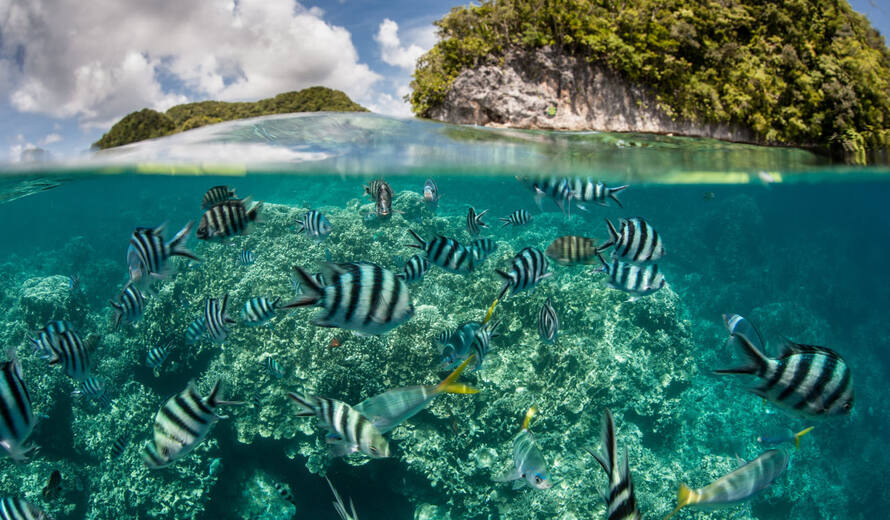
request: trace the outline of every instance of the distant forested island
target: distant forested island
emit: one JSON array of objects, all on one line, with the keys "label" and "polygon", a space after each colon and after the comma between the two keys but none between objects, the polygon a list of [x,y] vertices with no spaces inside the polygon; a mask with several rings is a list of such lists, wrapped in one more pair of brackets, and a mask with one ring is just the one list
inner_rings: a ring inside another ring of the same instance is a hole
[{"label": "distant forested island", "polygon": [[147,139],[164,136],[207,125],[231,120],[283,113],[325,111],[367,111],[367,109],[354,102],[342,91],[317,86],[297,91],[283,93],[271,98],[264,99],[254,102],[231,102],[207,101],[184,104],[175,106],[163,113],[146,108],[129,114],[117,123],[92,146],[101,149],[105,149]]},{"label": "distant forested island", "polygon": [[890,53],[882,36],[844,0],[812,0],[699,2],[694,0],[489,0],[477,5],[456,8],[436,23],[441,40],[418,61],[409,98],[417,116],[454,122],[526,127],[673,132],[690,135],[700,134],[770,144],[807,146],[855,162],[864,162],[867,150],[886,149],[890,143]]}]

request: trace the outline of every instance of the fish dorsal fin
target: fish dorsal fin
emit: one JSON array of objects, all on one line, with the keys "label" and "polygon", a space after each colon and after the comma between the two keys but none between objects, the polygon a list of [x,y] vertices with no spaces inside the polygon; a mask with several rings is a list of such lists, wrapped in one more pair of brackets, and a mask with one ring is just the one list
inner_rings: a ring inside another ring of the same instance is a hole
[{"label": "fish dorsal fin", "polygon": [[820,346],[803,344],[796,343],[787,338],[784,338],[783,349],[779,359],[785,359],[796,354],[820,354],[837,359],[842,360],[842,357],[834,351],[828,348]]}]

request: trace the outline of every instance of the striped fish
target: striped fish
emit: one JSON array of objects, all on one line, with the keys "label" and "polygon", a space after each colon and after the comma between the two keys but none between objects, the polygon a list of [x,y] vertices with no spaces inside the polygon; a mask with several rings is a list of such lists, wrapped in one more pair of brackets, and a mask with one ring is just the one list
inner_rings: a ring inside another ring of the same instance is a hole
[{"label": "striped fish", "polygon": [[205,318],[201,316],[189,323],[185,333],[185,341],[188,346],[197,342],[202,338],[206,331]]},{"label": "striped fish", "polygon": [[107,408],[111,406],[111,399],[106,391],[103,380],[95,376],[89,375],[82,381],[77,389],[72,392],[72,395],[76,397],[86,397],[97,401],[103,408]]},{"label": "striped fish", "polygon": [[525,209],[521,209],[515,211],[506,217],[501,217],[499,220],[504,223],[502,227],[510,225],[517,226],[526,224],[531,222],[532,218],[531,214]]},{"label": "striped fish", "polygon": [[221,303],[218,299],[212,298],[207,298],[205,302],[204,315],[204,321],[207,332],[211,340],[218,343],[223,342],[227,337],[230,331],[228,330],[227,325],[237,323],[226,312],[229,295],[226,293]]},{"label": "striped fish", "polygon": [[564,266],[582,264],[591,264],[597,257],[597,248],[594,239],[578,236],[571,235],[558,237],[548,247],[546,251],[547,256]]},{"label": "striped fish", "polygon": [[148,468],[157,469],[165,467],[192,452],[206,437],[212,427],[221,417],[215,413],[218,406],[231,405],[240,403],[218,400],[220,381],[217,381],[207,398],[202,398],[197,392],[192,382],[180,393],[170,398],[160,409],[155,418],[153,439],[148,442],[143,452],[143,459]]},{"label": "striped fish", "polygon": [[350,504],[351,514],[347,511],[342,498],[326,475],[325,477],[335,498],[333,503],[335,510],[340,517],[340,520],[359,520],[358,516],[355,510],[354,504],[350,496]]},{"label": "striped fish", "polygon": [[473,271],[475,267],[475,256],[472,251],[455,240],[439,235],[429,242],[423,240],[415,231],[409,230],[417,244],[405,244],[406,246],[420,249],[426,252],[427,260],[449,272],[456,273],[468,273]]},{"label": "striped fish", "polygon": [[491,339],[500,335],[496,331],[501,321],[496,321],[487,323],[483,325],[475,331],[473,339],[470,345],[470,354],[474,355],[476,360],[475,369],[479,369],[484,361],[491,347]]},{"label": "striped fish", "polygon": [[270,300],[264,297],[254,297],[247,301],[244,305],[241,312],[241,317],[245,324],[249,326],[256,326],[265,324],[274,317],[276,311],[280,305],[280,297]]},{"label": "striped fish", "polygon": [[749,364],[735,368],[715,370],[717,374],[753,374],[762,380],[762,385],[748,389],[753,393],[793,413],[807,417],[823,417],[849,414],[854,404],[854,395],[852,375],[849,367],[839,354],[825,347],[800,344],[786,340],[783,351],[777,359],[768,358],[747,335],[736,329],[727,341],[737,344],[749,358]]},{"label": "striped fish", "polygon": [[634,263],[646,263],[661,259],[665,253],[662,239],[655,229],[647,222],[641,218],[621,219],[620,231],[617,231],[610,221],[606,219],[610,239],[599,248],[600,252],[614,245],[613,256]]},{"label": "striped fish", "polygon": [[538,328],[539,335],[544,342],[549,343],[556,343],[558,338],[559,322],[558,316],[551,303],[551,299],[547,298],[539,313]]},{"label": "striped fish", "polygon": [[487,228],[488,226],[482,220],[484,214],[488,211],[487,209],[477,214],[474,208],[469,206],[466,222],[466,226],[469,233],[474,236],[479,234],[481,228]]},{"label": "striped fish", "polygon": [[480,322],[472,321],[461,324],[456,330],[452,331],[448,330],[438,333],[434,340],[437,343],[442,347],[440,354],[441,356],[441,368],[444,370],[451,370],[458,366],[463,361],[469,357],[471,348],[477,337],[477,333],[482,326]]},{"label": "striped fish", "polygon": [[128,438],[125,436],[121,436],[116,439],[112,444],[110,451],[110,455],[112,459],[116,459],[122,456],[128,444]]},{"label": "striped fish", "polygon": [[533,405],[526,413],[521,429],[514,439],[513,446],[513,453],[514,469],[494,479],[499,482],[505,482],[514,481],[514,488],[517,489],[526,484],[534,488],[543,490],[551,487],[552,483],[546,461],[535,441],[534,436],[528,428],[531,420],[538,411]]},{"label": "striped fish", "polygon": [[143,282],[151,283],[148,277],[163,278],[167,275],[166,263],[171,256],[182,256],[198,262],[199,258],[184,246],[195,222],[190,221],[168,242],[164,242],[164,225],[154,228],[137,228],[131,236],[127,253],[127,261],[130,279],[130,283]]},{"label": "striped fish", "polygon": [[145,299],[141,291],[135,285],[129,284],[124,289],[119,296],[119,302],[109,301],[109,304],[112,306],[114,315],[113,320],[113,331],[118,328],[122,320],[128,323],[134,323],[140,321],[143,315],[145,304]]},{"label": "striped fish", "polygon": [[595,459],[603,469],[608,477],[609,487],[607,493],[601,493],[606,500],[608,520],[642,520],[637,507],[633,483],[629,468],[626,450],[622,463],[618,457],[616,437],[613,417],[609,409],[606,409],[603,415],[601,437],[602,453],[597,453],[585,448]]},{"label": "striped fish", "polygon": [[563,177],[551,177],[549,178],[528,179],[516,178],[534,192],[535,202],[540,210],[542,207],[542,201],[544,197],[550,197],[556,204],[564,214],[570,214],[571,206],[571,201],[576,197],[571,188],[569,180]]},{"label": "striped fish", "polygon": [[247,266],[251,265],[255,262],[256,258],[255,254],[252,250],[243,249],[239,255],[239,263],[243,266]]},{"label": "striped fish", "polygon": [[172,349],[168,345],[159,347],[154,347],[149,350],[146,356],[146,366],[154,370],[159,369],[163,364],[169,355],[169,354]]},{"label": "striped fish", "polygon": [[678,506],[664,519],[667,520],[684,507],[689,506],[712,509],[736,504],[747,500],[768,487],[788,468],[789,456],[785,451],[774,449],[765,452],[752,461],[700,489],[694,490],[683,484],[678,491]]},{"label": "striped fish", "polygon": [[21,365],[13,348],[7,349],[8,361],[0,363],[0,445],[14,461],[19,462],[27,460],[27,455],[33,448],[24,444],[31,433],[36,423],[36,419],[33,412],[31,398],[23,379]]},{"label": "striped fish", "polygon": [[288,396],[302,408],[297,416],[315,416],[318,420],[320,425],[331,432],[328,436],[332,451],[337,456],[341,456],[358,451],[373,458],[384,458],[390,456],[389,444],[378,429],[363,415],[347,404],[336,400],[313,396],[302,396],[289,391]]},{"label": "striped fish", "polygon": [[270,356],[268,356],[263,363],[265,368],[271,375],[277,379],[281,379],[284,375],[284,371],[280,363]]},{"label": "striped fish", "polygon": [[22,498],[18,497],[5,497],[0,500],[0,520],[49,520],[51,517],[34,505]]},{"label": "striped fish", "polygon": [[42,358],[46,359],[52,356],[52,335],[71,330],[74,330],[74,326],[70,322],[63,320],[55,320],[47,323],[45,327],[36,332],[35,337],[29,337],[29,341],[34,345],[34,352],[38,354]]},{"label": "striped fish", "polygon": [[512,266],[509,273],[496,269],[497,274],[506,280],[497,298],[502,301],[509,288],[512,294],[531,289],[540,281],[552,275],[547,272],[548,266],[548,261],[544,254],[537,247],[526,247],[516,254],[512,261]]},{"label": "striped fish", "polygon": [[391,188],[387,183],[383,182],[377,193],[377,197],[375,205],[375,212],[378,218],[383,219],[390,217],[392,214],[392,204],[393,192]]},{"label": "striped fish", "polygon": [[372,201],[377,202],[379,194],[381,190],[387,190],[391,193],[392,191],[387,182],[381,179],[376,179],[369,182],[369,184],[364,186],[364,194],[369,196]]},{"label": "striped fish", "polygon": [[403,272],[396,275],[396,276],[409,283],[422,280],[425,274],[430,269],[430,264],[428,260],[415,253],[404,265]]},{"label": "striped fish", "polygon": [[296,233],[301,233],[305,232],[307,236],[316,240],[320,241],[327,237],[332,232],[332,225],[328,219],[321,213],[315,210],[311,210],[302,215],[298,223],[299,227]]},{"label": "striped fish", "polygon": [[258,220],[258,212],[263,203],[258,202],[248,209],[250,202],[250,197],[239,200],[229,200],[218,203],[206,211],[203,215],[196,232],[197,237],[202,240],[221,239],[246,233],[250,223]]},{"label": "striped fish", "polygon": [[582,202],[577,202],[576,206],[583,210],[588,210],[583,202],[591,202],[603,206],[609,206],[609,200],[614,201],[620,208],[624,208],[617,196],[617,194],[626,189],[629,185],[625,185],[611,188],[607,186],[602,182],[596,181],[589,177],[584,178],[576,177],[568,180],[568,186],[574,199]]},{"label": "striped fish", "polygon": [[654,293],[666,285],[663,274],[660,272],[657,264],[640,265],[623,261],[615,257],[610,264],[600,257],[603,266],[594,271],[607,273],[610,277],[606,285],[611,288],[627,292],[635,296],[644,296]]},{"label": "striped fish", "polygon": [[358,263],[327,264],[329,285],[321,286],[307,273],[298,267],[294,268],[306,292],[281,308],[292,308],[311,305],[323,307],[324,311],[318,314],[311,323],[325,327],[336,327],[353,330],[363,334],[376,335],[385,333],[411,318],[415,312],[406,283],[389,271],[376,264],[362,262]]},{"label": "striped fish", "polygon": [[204,195],[202,199],[202,209],[206,210],[217,204],[228,200],[237,198],[234,188],[222,185],[218,186],[215,186],[209,189]]},{"label": "striped fish", "polygon": [[[89,374],[91,360],[88,346],[84,342],[74,330],[69,330],[61,333],[52,335],[52,341],[51,348],[52,354],[49,360],[49,365],[61,364],[66,375],[78,381],[83,381]],[[94,335],[91,339],[95,339]]]}]

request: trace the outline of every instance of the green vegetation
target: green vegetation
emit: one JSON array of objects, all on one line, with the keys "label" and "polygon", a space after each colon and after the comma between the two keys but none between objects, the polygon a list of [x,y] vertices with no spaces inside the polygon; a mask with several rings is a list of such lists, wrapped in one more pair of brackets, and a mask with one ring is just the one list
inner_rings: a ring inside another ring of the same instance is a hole
[{"label": "green vegetation", "polygon": [[164,136],[207,125],[230,120],[285,113],[323,111],[366,111],[368,110],[350,100],[345,93],[323,87],[312,87],[303,90],[285,93],[255,102],[229,102],[207,101],[177,105],[162,113],[147,108],[127,115],[98,140],[93,146],[102,149],[118,146],[146,139]]},{"label": "green vegetation", "polygon": [[455,8],[437,23],[441,41],[418,61],[410,98],[415,114],[428,118],[431,109],[442,103],[453,81],[461,71],[503,56],[509,49],[553,46],[616,70],[632,81],[649,87],[655,92],[660,106],[674,117],[745,125],[768,143],[811,145],[854,162],[864,162],[866,150],[890,146],[890,54],[881,35],[844,0],[787,0],[783,2],[744,0],[487,0],[479,6]]}]

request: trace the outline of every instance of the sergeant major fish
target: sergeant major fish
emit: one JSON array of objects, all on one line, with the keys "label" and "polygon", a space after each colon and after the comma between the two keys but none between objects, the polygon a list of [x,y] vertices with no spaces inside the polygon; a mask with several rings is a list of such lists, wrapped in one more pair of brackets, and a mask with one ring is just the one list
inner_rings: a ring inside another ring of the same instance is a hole
[{"label": "sergeant major fish", "polygon": [[515,211],[506,217],[501,217],[499,220],[504,223],[502,227],[510,225],[517,226],[526,224],[531,222],[532,218],[531,214],[525,209],[521,209]]},{"label": "sergeant major fish", "polygon": [[8,360],[0,364],[0,413],[0,446],[17,464],[27,460],[27,454],[34,448],[25,444],[36,423],[36,418],[33,412],[30,394],[23,379],[21,364],[17,356],[14,348],[9,348],[7,352]]},{"label": "sergeant major fish", "polygon": [[347,404],[337,400],[313,396],[303,396],[290,391],[287,395],[302,408],[297,416],[315,416],[318,420],[320,425],[330,431],[328,439],[332,453],[336,456],[343,456],[358,451],[373,458],[384,458],[390,456],[390,451],[388,443],[378,429],[362,414]]},{"label": "sergeant major fish", "polygon": [[280,306],[280,297],[277,297],[273,300],[263,297],[254,297],[245,302],[241,312],[242,319],[246,325],[251,326],[263,325],[271,320]]},{"label": "sergeant major fish", "polygon": [[387,190],[392,191],[387,182],[381,179],[376,179],[369,182],[369,184],[364,186],[364,194],[369,196],[369,197],[373,202],[377,202],[379,197],[379,193],[383,190]]},{"label": "sergeant major fish", "polygon": [[50,365],[61,364],[66,375],[78,381],[82,381],[88,377],[91,364],[90,348],[99,336],[90,336],[88,340],[89,344],[84,342],[75,330],[69,330],[52,335],[51,355],[48,359]]},{"label": "sergeant major fish", "polygon": [[559,323],[558,315],[552,305],[550,297],[544,303],[539,312],[538,331],[541,339],[547,343],[556,343],[558,337]]},{"label": "sergeant major fish", "polygon": [[273,377],[277,379],[281,379],[284,375],[284,371],[280,363],[273,358],[272,356],[268,356],[263,363],[266,369]]},{"label": "sergeant major fish", "polygon": [[205,316],[199,316],[199,317],[190,322],[186,330],[185,337],[186,344],[189,345],[194,344],[202,338],[206,331]]},{"label": "sergeant major fish", "polygon": [[395,275],[408,283],[422,280],[425,274],[430,269],[430,264],[428,260],[415,253],[404,265],[403,272]]},{"label": "sergeant major fish", "polygon": [[386,219],[392,216],[392,204],[393,192],[389,184],[384,181],[381,181],[382,183],[377,193],[377,196],[375,204],[375,213],[379,219]]},{"label": "sergeant major fish", "polygon": [[663,288],[666,284],[664,276],[660,271],[657,264],[638,265],[615,258],[609,264],[601,256],[602,267],[597,268],[594,272],[604,272],[610,276],[606,284],[610,288],[623,291],[631,294],[635,297],[649,295]]},{"label": "sergeant major fish", "polygon": [[531,420],[538,411],[533,405],[526,413],[521,429],[514,439],[513,444],[513,453],[514,469],[494,479],[499,482],[515,481],[513,486],[516,490],[526,484],[537,489],[549,489],[552,485],[546,461],[535,441],[534,436],[528,428]]},{"label": "sergeant major fish", "polygon": [[42,510],[24,499],[19,497],[5,497],[0,500],[0,519],[5,520],[51,520],[51,517]]},{"label": "sergeant major fish", "polygon": [[134,285],[131,284],[126,286],[119,296],[119,302],[109,301],[109,303],[112,307],[114,316],[113,319],[113,330],[117,329],[122,321],[129,323],[135,323],[142,319],[144,311],[145,303],[145,299],[141,291]]},{"label": "sergeant major fish", "polygon": [[154,228],[137,228],[131,236],[127,253],[127,261],[131,283],[140,283],[145,289],[145,281],[150,282],[147,277],[164,278],[167,274],[166,263],[171,256],[181,256],[196,261],[201,261],[198,257],[184,246],[194,223],[189,221],[168,243],[163,240],[164,225]]},{"label": "sergeant major fish", "polygon": [[591,177],[584,178],[576,177],[569,180],[568,184],[574,199],[581,202],[575,203],[580,209],[585,210],[587,209],[583,202],[591,202],[601,206],[609,206],[609,200],[614,201],[619,208],[623,208],[622,202],[618,199],[617,194],[626,189],[628,185],[619,186],[610,188],[600,181],[594,181]]},{"label": "sergeant major fish", "polygon": [[36,337],[29,337],[29,341],[34,345],[34,352],[39,354],[42,358],[49,358],[52,354],[51,345],[52,347],[52,335],[75,329],[71,322],[63,320],[54,320],[47,323],[47,325],[36,333]]},{"label": "sergeant major fish", "polygon": [[219,203],[232,199],[238,199],[234,188],[222,185],[219,186],[215,186],[209,189],[204,195],[202,199],[202,209],[206,210]]},{"label": "sergeant major fish", "polygon": [[103,408],[107,408],[111,406],[111,399],[106,390],[103,381],[99,378],[90,374],[81,382],[78,388],[71,393],[76,397],[86,397],[97,401]]},{"label": "sergeant major fish", "polygon": [[146,358],[146,366],[154,370],[158,370],[163,364],[169,355],[171,350],[169,342],[166,346],[152,347],[147,353]]},{"label": "sergeant major fish", "polygon": [[539,209],[542,209],[542,201],[545,196],[549,196],[556,204],[563,213],[570,215],[571,209],[571,202],[575,196],[572,190],[568,179],[555,177],[534,179],[525,179],[517,177],[517,179],[531,189],[534,193],[534,199]]},{"label": "sergeant major fish", "polygon": [[607,474],[609,483],[608,492],[601,493],[606,500],[608,520],[641,520],[641,516],[637,508],[634,487],[629,469],[626,449],[622,463],[618,457],[617,446],[613,418],[610,410],[606,409],[603,415],[601,437],[602,453],[597,453],[587,449]]},{"label": "sergeant major fish", "polygon": [[568,266],[566,265],[588,264],[597,258],[597,249],[595,241],[592,238],[571,235],[567,236],[562,236],[554,240],[548,247],[546,251],[546,255],[561,265]]},{"label": "sergeant major fish", "polygon": [[321,213],[315,210],[311,210],[302,215],[298,223],[299,227],[297,233],[304,233],[309,237],[317,241],[321,241],[331,233],[333,227],[329,220]]},{"label": "sergeant major fish", "polygon": [[222,239],[236,235],[241,235],[247,232],[249,223],[258,221],[259,211],[263,203],[259,201],[248,208],[252,198],[248,197],[240,200],[227,200],[216,204],[207,210],[203,215],[196,232],[197,237],[203,240]]},{"label": "sergeant major fish", "polygon": [[497,297],[498,300],[502,300],[510,288],[511,295],[522,291],[532,289],[541,281],[553,274],[547,272],[548,262],[545,256],[537,247],[526,247],[518,252],[512,260],[512,266],[509,273],[496,269],[496,273],[504,279],[504,284]]},{"label": "sergeant major fish", "polygon": [[634,263],[644,263],[659,260],[664,256],[664,247],[661,237],[651,225],[641,218],[621,219],[620,231],[616,231],[610,220],[606,219],[610,239],[598,249],[601,251],[614,245],[613,256]]},{"label": "sergeant major fish", "polygon": [[408,230],[417,243],[404,245],[420,249],[426,252],[426,257],[431,263],[440,267],[451,273],[468,273],[473,271],[475,267],[476,256],[472,250],[462,245],[455,240],[440,235],[428,242],[424,240],[413,230]]},{"label": "sergeant major fish", "polygon": [[481,228],[488,228],[487,224],[482,221],[484,214],[488,211],[487,209],[477,214],[474,208],[471,205],[468,210],[468,214],[466,220],[466,226],[469,233],[474,236],[479,234]]},{"label": "sergeant major fish", "polygon": [[127,436],[121,436],[116,439],[112,444],[110,451],[110,455],[112,459],[116,459],[123,455],[129,442]]},{"label": "sergeant major fish", "polygon": [[226,313],[227,304],[229,296],[227,292],[224,296],[221,304],[216,298],[207,298],[205,302],[204,313],[204,321],[207,332],[211,340],[217,343],[223,342],[227,337],[229,333],[227,325],[237,323]]},{"label": "sergeant major fish", "polygon": [[497,249],[497,244],[491,238],[479,238],[470,243],[467,248],[473,256],[474,260],[474,267],[479,265],[487,259],[487,257],[494,253]]},{"label": "sergeant major fish", "polygon": [[239,263],[243,266],[247,266],[252,265],[255,261],[256,257],[254,252],[246,249],[243,249],[239,255]]}]

